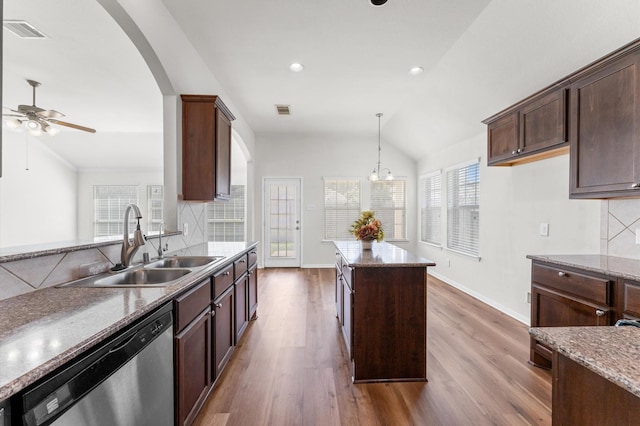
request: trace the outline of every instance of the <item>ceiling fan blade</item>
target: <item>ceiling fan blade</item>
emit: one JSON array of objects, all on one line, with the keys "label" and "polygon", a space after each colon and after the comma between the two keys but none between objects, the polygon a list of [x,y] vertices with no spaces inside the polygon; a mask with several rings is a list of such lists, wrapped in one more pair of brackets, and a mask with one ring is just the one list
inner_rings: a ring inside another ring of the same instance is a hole
[{"label": "ceiling fan blade", "polygon": [[[25,115],[21,112],[7,107],[3,107],[3,115],[8,114],[10,112],[18,114],[21,116],[23,116]],[[6,110],[6,114],[5,112]]]},{"label": "ceiling fan blade", "polygon": [[50,123],[59,125],[71,128],[88,132],[93,133],[97,132],[96,131],[95,129],[90,128],[67,122],[62,121],[55,119],[48,119],[47,121]]},{"label": "ceiling fan blade", "polygon": [[65,115],[55,110],[46,110],[42,111],[36,112],[37,115],[46,118],[57,118],[64,117]]},{"label": "ceiling fan blade", "polygon": [[3,113],[2,116],[5,117],[18,117],[25,118],[25,116],[21,114],[7,114]]}]

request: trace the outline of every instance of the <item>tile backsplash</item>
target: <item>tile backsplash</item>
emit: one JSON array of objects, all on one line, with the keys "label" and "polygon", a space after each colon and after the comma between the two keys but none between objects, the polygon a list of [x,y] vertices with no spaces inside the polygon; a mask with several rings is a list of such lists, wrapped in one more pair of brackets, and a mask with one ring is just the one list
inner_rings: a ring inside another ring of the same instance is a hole
[{"label": "tile backsplash", "polygon": [[[120,261],[120,254],[122,242],[95,248],[84,249],[0,263],[0,300],[48,287],[72,281],[105,272]],[[162,239],[163,245],[168,244],[168,251],[174,251],[205,242],[207,238],[206,231],[206,203],[178,202],[178,221],[181,232],[186,222],[188,229],[188,234],[167,236]],[[143,253],[148,252],[152,258],[156,256],[158,239],[152,236],[144,246],[138,250],[133,260],[134,263],[142,262]]]},{"label": "tile backsplash", "polygon": [[620,257],[636,259],[640,259],[640,245],[636,244],[636,229],[640,229],[640,199],[612,199],[602,201],[601,222],[601,254]]}]

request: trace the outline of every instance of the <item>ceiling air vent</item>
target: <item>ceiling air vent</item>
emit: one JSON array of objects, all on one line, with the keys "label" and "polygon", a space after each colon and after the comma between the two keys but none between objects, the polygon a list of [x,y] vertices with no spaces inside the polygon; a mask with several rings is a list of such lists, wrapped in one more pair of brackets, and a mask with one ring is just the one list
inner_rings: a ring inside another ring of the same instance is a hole
[{"label": "ceiling air vent", "polygon": [[40,39],[47,38],[44,34],[37,29],[26,21],[20,20],[4,20],[3,23],[4,28],[10,31],[17,36],[21,38],[34,39]]},{"label": "ceiling air vent", "polygon": [[289,115],[291,114],[289,105],[279,105],[277,104],[275,105],[278,115]]}]

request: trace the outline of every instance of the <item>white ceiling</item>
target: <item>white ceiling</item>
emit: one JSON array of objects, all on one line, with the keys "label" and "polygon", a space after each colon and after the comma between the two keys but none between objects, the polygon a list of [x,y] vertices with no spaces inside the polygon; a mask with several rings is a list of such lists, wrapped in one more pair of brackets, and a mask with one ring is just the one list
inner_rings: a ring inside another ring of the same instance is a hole
[{"label": "white ceiling", "polygon": [[[164,4],[234,103],[235,107],[257,136],[266,133],[331,133],[371,135],[374,142],[377,129],[376,112],[383,112],[382,137],[416,159],[424,158],[435,147],[483,132],[481,120],[639,36],[640,4],[637,0],[615,0],[612,6],[597,0],[390,0],[382,7],[372,7],[368,0],[162,0]],[[41,80],[37,105],[66,113],[68,121],[96,128],[100,133],[162,132],[162,98],[150,72],[127,37],[96,1],[4,0],[4,19],[27,19],[51,38],[45,41],[19,40],[4,30],[3,106],[13,107],[21,103],[30,103],[31,94],[25,78]],[[292,116],[277,116],[274,104],[291,104]],[[288,67],[294,60],[305,64],[305,71],[293,74]],[[66,150],[75,153],[78,163],[87,153],[77,144]],[[418,76],[407,75],[411,66],[423,66],[426,72]],[[100,153],[105,157],[112,151],[107,144]],[[71,140],[91,136],[76,132]]]}]

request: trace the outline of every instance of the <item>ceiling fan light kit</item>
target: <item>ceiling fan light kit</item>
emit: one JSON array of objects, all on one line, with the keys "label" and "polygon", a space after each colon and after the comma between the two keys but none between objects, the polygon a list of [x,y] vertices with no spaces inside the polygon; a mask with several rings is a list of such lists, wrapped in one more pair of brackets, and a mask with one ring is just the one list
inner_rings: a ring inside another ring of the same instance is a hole
[{"label": "ceiling fan light kit", "polygon": [[23,123],[31,135],[37,136],[46,133],[52,136],[58,133],[60,130],[50,125],[54,124],[88,132],[95,133],[95,129],[90,128],[71,123],[66,122],[56,119],[65,115],[55,110],[45,110],[36,106],[36,88],[41,84],[33,80],[27,79],[28,84],[32,87],[33,96],[32,105],[19,105],[17,110],[6,108],[10,113],[3,113],[7,127],[14,129],[18,129]]}]

